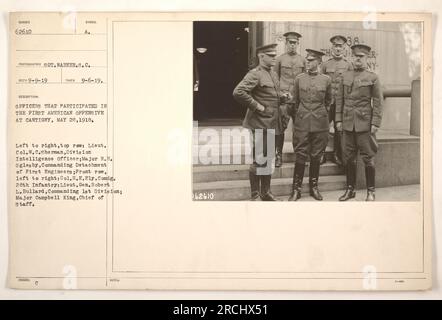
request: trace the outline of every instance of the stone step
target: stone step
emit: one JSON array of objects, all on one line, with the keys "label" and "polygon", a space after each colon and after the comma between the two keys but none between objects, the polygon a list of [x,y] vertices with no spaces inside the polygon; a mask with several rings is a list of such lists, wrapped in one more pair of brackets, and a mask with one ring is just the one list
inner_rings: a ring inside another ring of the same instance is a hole
[{"label": "stone step", "polygon": [[[204,158],[198,154],[198,148],[194,145],[193,160],[193,165],[196,166],[219,165],[227,165],[233,164],[237,165],[246,164],[250,164],[252,161],[250,144],[246,143],[247,144],[217,145],[207,145],[203,146],[207,152],[209,158]],[[293,147],[291,142],[285,142],[283,148],[283,161],[289,163],[294,163],[294,156]],[[211,152],[207,148],[213,148]],[[218,156],[213,156],[215,152]]]},{"label": "stone step", "polygon": [[[247,200],[250,198],[250,185],[248,180],[232,180],[230,181],[224,181],[202,182],[193,184],[193,192],[196,200],[234,201]],[[320,191],[344,190],[345,186],[345,177],[338,175],[336,176],[321,176],[319,179],[319,187]],[[291,192],[293,178],[274,178],[271,182],[271,190],[274,195],[288,197]],[[304,179],[302,191],[303,196],[308,196],[309,192],[308,187],[308,179]]]},{"label": "stone step", "polygon": [[[193,166],[193,182],[195,183],[204,182],[238,180],[247,180],[249,176],[249,165],[210,165],[206,166]],[[289,163],[284,163],[282,167],[276,168],[273,174],[273,178],[293,178],[294,162]],[[320,176],[341,175],[343,174],[343,169],[332,163],[328,162],[320,166]],[[307,162],[306,166],[304,176],[308,176],[309,166]]]}]

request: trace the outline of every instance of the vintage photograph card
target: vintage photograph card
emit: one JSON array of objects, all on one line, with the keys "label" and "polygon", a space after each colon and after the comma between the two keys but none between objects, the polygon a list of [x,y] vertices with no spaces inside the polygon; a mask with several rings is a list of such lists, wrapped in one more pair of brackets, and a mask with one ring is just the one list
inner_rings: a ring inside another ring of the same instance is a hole
[{"label": "vintage photograph card", "polygon": [[413,13],[184,13],[12,12],[9,17],[10,47],[8,125],[8,149],[9,287],[20,289],[144,289],[241,290],[431,290],[432,153],[431,136],[432,45],[431,14]]}]

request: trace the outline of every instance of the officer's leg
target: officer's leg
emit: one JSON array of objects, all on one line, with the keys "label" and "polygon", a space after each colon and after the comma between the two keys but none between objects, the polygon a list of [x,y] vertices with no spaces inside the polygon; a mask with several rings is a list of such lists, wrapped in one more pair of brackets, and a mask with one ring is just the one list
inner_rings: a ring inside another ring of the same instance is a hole
[{"label": "officer's leg", "polygon": [[322,200],[323,198],[319,191],[318,187],[320,164],[320,160],[321,156],[324,152],[327,145],[328,139],[328,134],[327,130],[322,132],[316,132],[310,134],[310,155],[309,178],[309,184],[310,194],[314,199],[318,200]]},{"label": "officer's leg", "polygon": [[283,132],[280,134],[275,136],[275,154],[275,167],[281,167],[282,165],[283,159],[282,161],[283,151],[284,137],[284,132]]},{"label": "officer's leg", "polygon": [[[334,122],[334,141],[333,139],[334,149],[333,162],[335,162],[338,166],[342,166],[343,165],[342,154],[342,132],[337,131],[336,124],[335,120]],[[334,105],[333,103],[333,108],[330,109],[333,110],[333,119],[335,119],[336,107],[335,103]]]},{"label": "officer's leg", "polygon": [[345,201],[355,197],[356,175],[356,169],[357,145],[356,137],[357,133],[353,131],[345,131],[345,129],[342,133],[343,153],[343,159],[345,167],[346,177],[346,190],[344,194],[339,198],[339,201]]},{"label": "officer's leg", "polygon": [[[272,169],[272,163],[274,159],[275,141],[275,130],[270,130],[264,129],[263,131],[264,133],[262,141],[263,147],[263,151],[264,155],[268,160],[262,165],[260,169],[262,169],[264,173],[260,176],[261,188],[261,199],[264,201],[277,201],[277,200],[270,190]],[[268,146],[270,142],[271,146]],[[271,153],[268,151],[272,150]]]},{"label": "officer's leg", "polygon": [[377,152],[378,148],[377,140],[375,135],[370,132],[365,132],[358,134],[358,145],[360,150],[361,156],[365,166],[365,171],[367,192],[367,196],[366,201],[375,201],[375,167],[374,158]]},{"label": "officer's leg", "polygon": [[258,165],[256,161],[255,150],[256,150],[255,145],[255,132],[254,130],[250,130],[250,135],[252,150],[252,154],[253,162],[250,166],[249,171],[249,178],[251,190],[251,201],[255,201],[259,199],[259,192],[260,178],[257,174],[257,169]]},{"label": "officer's leg", "polygon": [[288,201],[297,201],[301,196],[302,183],[305,169],[305,164],[308,154],[309,149],[308,132],[298,131],[293,131],[293,146],[295,154],[295,162],[293,180],[292,191]]},{"label": "officer's leg", "polygon": [[280,110],[278,122],[279,130],[276,130],[280,132],[280,133],[276,135],[276,141],[275,145],[276,149],[275,167],[281,167],[283,162],[283,148],[285,135],[284,133],[287,127],[288,127],[288,123],[290,119],[290,117],[288,113],[288,104],[284,104],[280,106]]},{"label": "officer's leg", "polygon": [[[327,155],[331,154],[333,155],[335,151],[334,146],[334,133],[328,132],[327,143],[325,151],[321,156],[320,160],[320,164],[323,164],[327,162]],[[328,118],[329,124],[330,126],[333,120],[334,123],[334,115],[335,113],[333,109],[334,104],[332,106],[331,104],[328,114]]]}]

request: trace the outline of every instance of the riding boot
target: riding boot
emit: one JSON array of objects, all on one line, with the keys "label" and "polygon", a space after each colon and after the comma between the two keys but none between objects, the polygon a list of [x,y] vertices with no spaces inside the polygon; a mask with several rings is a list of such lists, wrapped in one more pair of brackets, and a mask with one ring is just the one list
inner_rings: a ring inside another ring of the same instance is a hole
[{"label": "riding boot", "polygon": [[251,189],[251,201],[256,201],[258,200],[260,195],[259,191],[260,183],[260,176],[259,176],[254,173],[250,171],[249,172],[249,178]]},{"label": "riding boot", "polygon": [[315,160],[312,159],[310,163],[309,172],[309,184],[310,196],[311,196],[315,199],[320,201],[324,199],[323,198],[319,191],[318,186],[319,173],[320,165],[319,161]]},{"label": "riding boot", "polygon": [[375,167],[373,166],[366,166],[365,169],[366,180],[367,190],[367,194],[366,201],[375,201]]},{"label": "riding boot", "polygon": [[350,199],[355,198],[356,192],[353,190],[355,190],[356,178],[356,163],[354,162],[348,162],[346,166],[346,173],[347,187],[345,192],[339,199],[339,201],[346,201]]},{"label": "riding boot", "polygon": [[304,174],[305,167],[305,163],[301,163],[297,162],[299,163],[295,163],[294,173],[293,180],[292,191],[288,201],[297,201],[301,196],[302,183]]},{"label": "riding boot", "polygon": [[271,179],[271,175],[262,175],[260,181],[261,179],[261,200],[264,201],[277,201],[276,197],[271,193],[270,189]]},{"label": "riding boot", "polygon": [[275,167],[279,168],[280,167],[282,166],[283,160],[282,158],[283,154],[284,135],[284,133],[283,133],[279,135],[276,135],[275,144],[276,149],[275,160]]},{"label": "riding boot", "polygon": [[338,166],[342,166],[342,158],[341,133],[336,130],[335,129],[334,138],[334,153],[332,157],[332,161],[338,165]]}]

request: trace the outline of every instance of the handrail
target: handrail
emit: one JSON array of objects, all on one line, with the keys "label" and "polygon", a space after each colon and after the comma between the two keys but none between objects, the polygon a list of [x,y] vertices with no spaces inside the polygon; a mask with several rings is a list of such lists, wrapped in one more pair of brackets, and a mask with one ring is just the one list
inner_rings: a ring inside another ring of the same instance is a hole
[{"label": "handrail", "polygon": [[383,89],[383,94],[384,98],[401,97],[411,97],[411,87],[405,88],[388,88],[388,87]]}]

